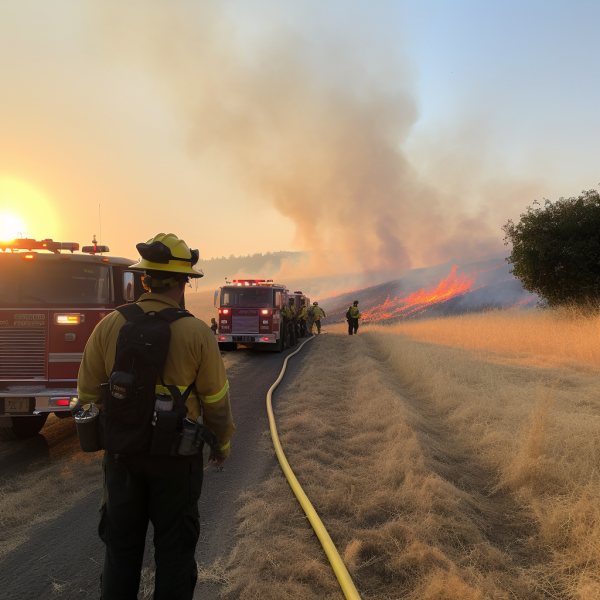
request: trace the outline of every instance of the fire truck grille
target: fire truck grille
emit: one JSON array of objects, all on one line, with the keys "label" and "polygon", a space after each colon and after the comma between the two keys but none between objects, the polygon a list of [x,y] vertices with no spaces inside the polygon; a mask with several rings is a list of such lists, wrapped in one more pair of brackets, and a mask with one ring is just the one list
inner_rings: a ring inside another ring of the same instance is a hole
[{"label": "fire truck grille", "polygon": [[45,329],[25,329],[21,327],[0,329],[0,380],[30,380],[46,378],[45,342],[46,334]]},{"label": "fire truck grille", "polygon": [[232,333],[259,333],[259,316],[243,316],[233,315],[232,320]]}]

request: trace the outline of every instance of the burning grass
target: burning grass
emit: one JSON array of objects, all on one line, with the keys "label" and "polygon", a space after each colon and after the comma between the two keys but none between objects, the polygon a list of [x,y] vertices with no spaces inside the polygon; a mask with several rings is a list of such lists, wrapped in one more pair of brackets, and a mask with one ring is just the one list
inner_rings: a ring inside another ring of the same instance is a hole
[{"label": "burning grass", "polygon": [[[562,598],[590,600],[600,597],[599,508],[600,405],[598,372],[589,368],[597,354],[583,324],[568,318],[553,321],[544,316],[490,315],[461,318],[468,324],[436,322],[442,345],[410,339],[436,331],[424,323],[362,329],[359,337],[340,335],[344,328],[329,328],[303,360],[302,372],[287,389],[277,411],[283,447],[294,470],[344,558],[363,599],[515,599]],[[317,540],[278,469],[267,482],[245,495],[240,513],[240,540],[225,567],[224,598],[342,598]],[[516,361],[510,364],[490,360],[492,348],[507,354],[508,323],[527,324],[534,339],[525,339],[511,354]],[[565,366],[550,368],[516,363],[520,352],[544,362],[548,356],[558,357]],[[590,347],[574,358],[561,349],[552,351],[551,339],[575,349],[578,338]],[[468,344],[468,332],[485,338]],[[560,329],[541,336],[544,325]],[[463,332],[453,339],[449,331]]]},{"label": "burning grass", "polygon": [[371,308],[364,312],[363,317],[364,321],[378,321],[411,314],[422,310],[426,307],[443,302],[472,290],[476,280],[476,275],[463,272],[457,275],[458,265],[454,265],[446,278],[442,278],[439,284],[427,290],[423,288],[407,295],[390,299],[389,295],[383,304]]}]

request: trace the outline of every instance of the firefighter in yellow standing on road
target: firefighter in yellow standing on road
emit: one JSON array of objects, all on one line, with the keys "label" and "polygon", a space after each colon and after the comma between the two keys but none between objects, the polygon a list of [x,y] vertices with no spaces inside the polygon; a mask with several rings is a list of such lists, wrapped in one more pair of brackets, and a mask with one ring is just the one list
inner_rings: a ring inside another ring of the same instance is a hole
[{"label": "firefighter in yellow standing on road", "polygon": [[306,329],[308,337],[313,335],[313,325],[315,316],[314,314],[314,310],[313,306],[308,306],[307,310],[306,319]]},{"label": "firefighter in yellow standing on road", "polygon": [[294,306],[294,297],[288,298],[287,315],[289,325],[290,339],[290,346],[296,345],[297,341],[297,328],[296,320],[297,320],[295,307]]},{"label": "firefighter in yellow standing on road", "polygon": [[298,319],[300,327],[300,337],[306,337],[306,327],[307,311],[307,307],[305,301],[306,300],[302,300],[303,304],[299,313],[298,314]]},{"label": "firefighter in yellow standing on road", "polygon": [[[137,598],[148,522],[153,522],[156,571],[154,600],[192,600],[197,577],[195,550],[199,535],[198,505],[203,477],[202,448],[197,454],[183,456],[174,451],[156,457],[147,451],[122,455],[104,452],[104,487],[99,534],[106,547],[103,573],[101,578],[102,600]],[[167,398],[177,390],[193,390],[181,408],[193,422],[202,414],[204,426],[217,436],[208,459],[220,467],[230,454],[229,440],[235,429],[232,419],[227,376],[215,337],[207,324],[187,315],[170,323],[171,336],[161,378],[157,383],[155,393]],[[142,295],[136,304],[144,313],[179,307],[189,278],[204,276],[196,267],[199,253],[173,234],[159,234],[144,244],[137,244],[142,259],[131,267],[144,271],[143,282],[148,292]],[[86,345],[78,377],[78,395],[82,403],[102,403],[113,368],[119,332],[127,320],[118,310],[107,315],[96,327]]]},{"label": "firefighter in yellow standing on road", "polygon": [[317,334],[321,334],[321,317],[327,318],[325,312],[322,308],[318,306],[318,302],[314,301],[313,304],[314,318],[314,322],[317,327]]},{"label": "firefighter in yellow standing on road", "polygon": [[348,323],[348,331],[349,335],[357,334],[358,329],[359,325],[359,320],[361,317],[358,307],[359,301],[355,300],[352,307],[351,305],[348,310],[346,314]]}]

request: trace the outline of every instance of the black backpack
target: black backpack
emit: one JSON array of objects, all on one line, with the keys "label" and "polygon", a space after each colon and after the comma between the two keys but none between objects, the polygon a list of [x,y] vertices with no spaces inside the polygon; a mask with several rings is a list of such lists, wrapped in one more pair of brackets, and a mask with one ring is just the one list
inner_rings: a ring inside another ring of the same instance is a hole
[{"label": "black backpack", "polygon": [[[185,403],[193,387],[193,382],[182,394],[176,386],[163,384],[163,370],[167,357],[171,336],[170,324],[180,318],[193,317],[187,310],[175,308],[167,308],[157,312],[153,311],[146,313],[135,303],[116,308],[127,319],[119,333],[113,370],[102,396],[102,409],[100,417],[101,436],[104,448],[111,453],[124,455],[139,452],[164,455],[170,455],[187,411]],[[171,394],[157,397],[155,387],[159,380]],[[163,400],[167,406],[173,400],[170,409],[155,411],[156,398]]]}]

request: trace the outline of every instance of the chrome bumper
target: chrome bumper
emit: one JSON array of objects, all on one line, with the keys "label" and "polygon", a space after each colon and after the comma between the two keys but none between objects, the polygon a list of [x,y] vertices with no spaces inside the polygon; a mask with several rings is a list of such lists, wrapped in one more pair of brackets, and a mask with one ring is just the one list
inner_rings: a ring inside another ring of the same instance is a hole
[{"label": "chrome bumper", "polygon": [[47,388],[44,386],[32,386],[12,386],[0,389],[0,408],[3,415],[9,416],[13,415],[6,412],[4,399],[9,398],[34,398],[34,408],[28,413],[36,415],[44,413],[69,411],[69,405],[58,406],[58,401],[70,400],[77,397],[77,388]]}]

